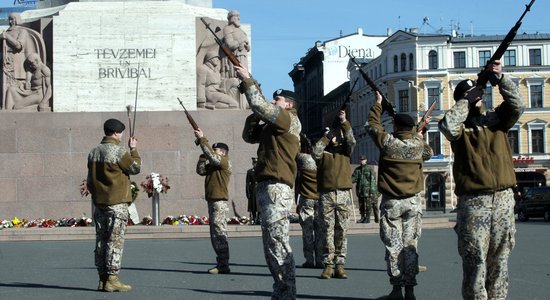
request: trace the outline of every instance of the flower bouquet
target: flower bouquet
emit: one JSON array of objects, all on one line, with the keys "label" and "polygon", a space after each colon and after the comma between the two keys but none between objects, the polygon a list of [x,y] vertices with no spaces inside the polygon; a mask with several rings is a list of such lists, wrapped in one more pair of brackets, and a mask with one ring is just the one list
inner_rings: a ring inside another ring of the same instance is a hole
[{"label": "flower bouquet", "polygon": [[141,182],[141,186],[144,192],[148,193],[148,197],[152,197],[155,193],[159,194],[162,193],[166,194],[170,187],[168,178],[161,175],[153,172],[149,175],[147,175],[145,181]]}]

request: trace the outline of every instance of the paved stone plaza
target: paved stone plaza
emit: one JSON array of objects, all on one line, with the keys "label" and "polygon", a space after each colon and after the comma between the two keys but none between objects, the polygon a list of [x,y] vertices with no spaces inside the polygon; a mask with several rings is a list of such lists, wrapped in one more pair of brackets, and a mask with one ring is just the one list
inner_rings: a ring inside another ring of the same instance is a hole
[{"label": "paved stone plaza", "polygon": [[[209,239],[202,237],[175,239],[131,239],[126,242],[121,278],[134,287],[133,292],[113,294],[96,292],[97,277],[93,263],[93,240],[63,241],[23,241],[15,242],[1,241],[0,246],[0,299],[226,299],[269,299],[272,281],[264,260],[260,237],[230,238],[231,264],[232,273],[228,275],[211,275],[205,272],[215,262]],[[297,269],[298,299],[383,299],[390,289],[385,267],[383,246],[377,234],[367,232],[349,236],[349,254],[347,266],[349,280],[336,279],[324,280],[318,279],[321,270],[311,269]],[[531,222],[517,224],[517,244],[510,261],[510,285],[509,300],[537,300],[548,299],[550,261],[546,252],[550,247],[549,230],[550,224],[535,220]],[[420,263],[427,266],[429,270],[418,275],[417,299],[429,300],[460,299],[461,261],[456,249],[456,236],[452,228],[424,229],[419,245]],[[301,238],[295,235],[291,240],[297,264],[303,263]]]}]

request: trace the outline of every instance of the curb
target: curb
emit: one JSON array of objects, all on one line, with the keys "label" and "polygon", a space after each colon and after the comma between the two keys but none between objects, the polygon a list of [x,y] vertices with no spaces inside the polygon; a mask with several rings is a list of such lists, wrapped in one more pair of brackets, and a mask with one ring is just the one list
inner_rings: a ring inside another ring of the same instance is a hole
[{"label": "curb", "polygon": [[[95,240],[95,228],[91,226],[89,227],[66,227],[44,228],[11,228],[0,230],[0,241],[30,241]],[[174,226],[170,225],[156,226],[144,226],[138,225],[127,227],[126,235],[126,239],[130,240],[149,239],[184,239],[209,238],[209,226],[201,225],[192,225]],[[236,225],[228,224],[228,235],[230,238],[245,237],[257,237],[261,236],[261,227],[256,225]],[[429,217],[422,220],[422,229],[445,228],[453,228],[455,221],[445,217]],[[348,230],[348,235],[367,234],[379,234],[379,227],[377,223],[372,222],[367,224],[350,223]],[[289,236],[300,236],[302,232],[299,224],[291,222]]]}]

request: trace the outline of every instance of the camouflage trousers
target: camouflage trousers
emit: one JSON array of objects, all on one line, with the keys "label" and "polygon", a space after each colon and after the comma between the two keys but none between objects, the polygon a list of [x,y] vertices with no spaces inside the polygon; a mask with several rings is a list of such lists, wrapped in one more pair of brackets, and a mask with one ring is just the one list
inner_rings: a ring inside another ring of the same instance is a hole
[{"label": "camouflage trousers", "polygon": [[458,238],[458,250],[463,262],[463,272],[462,295],[464,299],[480,300],[489,299],[506,299],[508,290],[508,258],[515,244],[514,198],[512,188],[492,193],[459,196],[457,210],[457,222],[455,228]]},{"label": "camouflage trousers", "polygon": [[258,183],[257,188],[257,199],[260,210],[262,234],[264,251],[266,262],[274,280],[273,291],[271,299],[279,299],[283,300],[292,299],[296,299],[296,285],[295,264],[291,247],[289,241],[289,217],[294,197],[294,192],[288,185],[271,180],[267,180]]},{"label": "camouflage trousers", "polygon": [[120,272],[124,243],[124,237],[129,216],[128,207],[128,203],[123,203],[110,206],[102,205],[95,205],[94,216],[94,220],[96,232],[95,265],[100,276],[109,275],[116,275]]},{"label": "camouflage trousers", "polygon": [[385,246],[385,259],[387,263],[387,270],[390,280],[390,284],[394,286],[404,286],[409,285],[413,286],[417,284],[416,277],[418,273],[418,259],[417,246],[418,240],[421,234],[422,210],[422,204],[420,194],[408,198],[394,199],[387,195],[383,195],[380,207],[380,237]]},{"label": "camouflage trousers", "polygon": [[377,199],[374,195],[371,195],[367,196],[362,196],[358,197],[359,208],[361,216],[365,216],[368,220],[370,219],[371,211],[372,211],[375,219],[378,223],[379,218],[378,203]]},{"label": "camouflage trousers", "polygon": [[323,218],[323,231],[325,239],[323,250],[323,265],[344,265],[346,261],[347,251],[347,232],[349,223],[350,211],[352,204],[352,196],[351,189],[345,190],[337,190],[321,193],[321,210]]},{"label": "camouflage trousers", "polygon": [[307,263],[315,264],[318,266],[322,266],[322,258],[324,238],[322,229],[323,225],[323,220],[320,209],[320,202],[316,199],[307,199],[300,196],[300,199],[298,205],[299,221],[302,228],[303,252]]},{"label": "camouflage trousers", "polygon": [[229,250],[227,234],[227,225],[228,205],[226,200],[217,200],[215,201],[207,201],[208,206],[210,237],[213,249],[216,255],[217,266],[221,267],[225,267],[229,265]]}]

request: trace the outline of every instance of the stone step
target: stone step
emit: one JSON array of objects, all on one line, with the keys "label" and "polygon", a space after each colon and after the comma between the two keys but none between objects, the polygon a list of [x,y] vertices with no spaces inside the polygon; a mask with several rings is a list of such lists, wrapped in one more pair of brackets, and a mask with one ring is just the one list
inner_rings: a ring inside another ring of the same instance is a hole
[{"label": "stone step", "polygon": [[[91,226],[89,227],[65,227],[43,228],[7,228],[0,230],[0,241],[22,241],[57,240],[95,240],[95,228]],[[209,226],[205,225],[177,225],[147,226],[138,225],[127,227],[126,239],[182,239],[205,238],[209,237]],[[261,236],[261,227],[258,225],[228,225],[228,234],[230,238],[241,237],[252,237]],[[352,219],[348,230],[348,234],[379,234],[379,228],[378,224],[373,222],[367,224],[359,223],[355,223]],[[447,217],[430,217],[428,218],[423,218],[423,229],[436,228],[452,228],[456,222]],[[301,228],[299,224],[295,223],[291,223],[289,235],[293,236],[297,236],[301,235]]]}]

